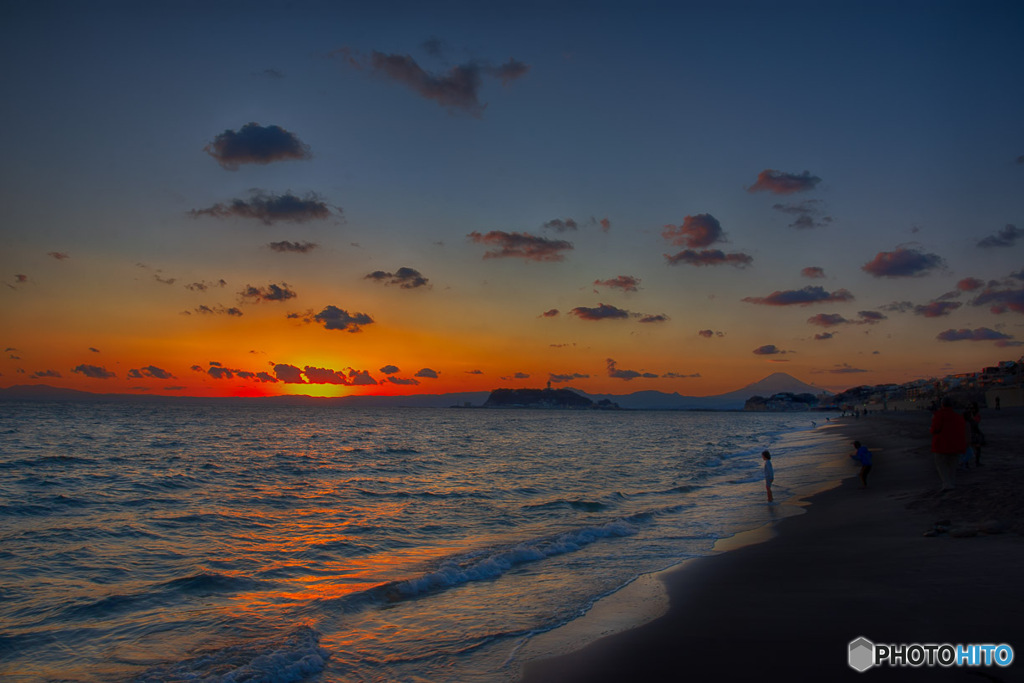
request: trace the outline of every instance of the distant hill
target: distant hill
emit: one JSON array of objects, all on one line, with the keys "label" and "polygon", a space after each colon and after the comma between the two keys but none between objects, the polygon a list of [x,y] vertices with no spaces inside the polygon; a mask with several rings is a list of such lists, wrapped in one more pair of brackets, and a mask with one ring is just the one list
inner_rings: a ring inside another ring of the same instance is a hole
[{"label": "distant hill", "polygon": [[[31,400],[169,402],[189,403],[226,401],[272,405],[331,405],[361,407],[421,407],[444,408],[455,406],[482,406],[492,394],[487,391],[438,394],[419,394],[400,396],[352,396],[325,398],[302,396],[283,396],[256,398],[213,398],[123,394],[99,394],[42,385],[19,385],[0,390],[0,399]],[[592,394],[576,389],[572,391],[594,402],[609,401],[624,409],[673,410],[742,410],[747,399],[756,395],[767,397],[784,392],[821,394],[826,392],[782,372],[767,376],[759,381],[737,390],[714,396],[694,397],[656,391],[641,391],[628,394]]]}]

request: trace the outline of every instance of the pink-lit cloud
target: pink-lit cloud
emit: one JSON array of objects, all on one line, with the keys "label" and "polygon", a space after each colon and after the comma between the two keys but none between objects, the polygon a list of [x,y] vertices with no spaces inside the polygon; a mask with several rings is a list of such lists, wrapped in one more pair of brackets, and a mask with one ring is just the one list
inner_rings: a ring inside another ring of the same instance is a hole
[{"label": "pink-lit cloud", "polygon": [[563,252],[574,249],[572,243],[562,240],[554,240],[525,233],[498,231],[491,231],[485,234],[474,231],[467,236],[472,242],[496,247],[484,253],[484,259],[499,258],[521,258],[540,262],[551,261],[562,261],[565,257]]},{"label": "pink-lit cloud", "polygon": [[605,280],[595,280],[593,285],[607,287],[613,289],[620,289],[629,292],[635,292],[639,290],[641,281],[640,278],[627,275],[621,275]]},{"label": "pink-lit cloud", "polygon": [[698,214],[693,216],[687,215],[681,225],[665,225],[662,233],[663,237],[671,243],[691,249],[706,247],[720,241],[724,241],[724,234],[720,222],[710,214]]},{"label": "pink-lit cloud", "polygon": [[1013,336],[985,327],[980,327],[973,329],[950,329],[940,333],[937,337],[940,341],[954,342],[957,341],[989,341],[1012,340]]},{"label": "pink-lit cloud", "polygon": [[847,289],[840,289],[831,293],[819,286],[808,286],[798,290],[788,290],[776,291],[764,297],[746,297],[741,301],[762,305],[780,306],[797,305],[804,306],[819,303],[844,302],[853,300],[853,296]]},{"label": "pink-lit cloud", "polygon": [[943,259],[937,255],[902,246],[890,252],[880,252],[870,261],[862,266],[862,270],[876,277],[896,278],[901,277],[917,277],[922,276],[935,269],[942,267],[945,263]]},{"label": "pink-lit cloud", "polygon": [[801,276],[806,278],[817,279],[825,278],[826,276],[823,268],[814,266],[812,267],[806,267],[801,270]]},{"label": "pink-lit cloud", "polygon": [[771,169],[766,169],[758,174],[757,181],[746,190],[750,192],[766,191],[774,194],[785,195],[812,190],[820,183],[821,179],[812,175],[807,171],[800,173],[788,173]]}]

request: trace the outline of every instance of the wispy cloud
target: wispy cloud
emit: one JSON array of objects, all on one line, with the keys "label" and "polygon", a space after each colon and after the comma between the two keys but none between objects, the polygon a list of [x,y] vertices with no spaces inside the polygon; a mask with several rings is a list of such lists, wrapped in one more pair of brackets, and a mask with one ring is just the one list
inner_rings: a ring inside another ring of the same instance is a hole
[{"label": "wispy cloud", "polygon": [[81,374],[93,379],[108,379],[116,377],[115,373],[107,370],[103,367],[89,364],[81,364],[72,369],[73,373]]},{"label": "wispy cloud", "polygon": [[922,276],[935,269],[942,267],[945,263],[943,259],[936,254],[926,253],[920,250],[901,246],[893,251],[887,252],[880,252],[869,262],[862,266],[862,270],[876,277],[896,278],[901,277],[917,277]]},{"label": "wispy cloud", "polygon": [[431,100],[451,111],[461,111],[476,117],[481,117],[487,105],[480,101],[479,93],[484,77],[494,78],[506,85],[526,75],[529,71],[529,65],[511,58],[505,63],[498,65],[476,60],[451,67],[442,73],[432,73],[423,68],[413,57],[407,54],[391,54],[375,51],[366,54],[348,47],[333,51],[332,56],[343,58],[349,65],[406,86],[425,99]]},{"label": "wispy cloud", "polygon": [[606,287],[612,289],[620,289],[627,292],[637,292],[640,288],[641,279],[634,276],[626,275],[622,275],[605,280],[595,280],[593,283],[594,286]]},{"label": "wispy cloud", "polygon": [[776,291],[764,297],[746,297],[741,301],[762,305],[780,306],[797,305],[805,306],[818,303],[851,301],[854,297],[847,289],[840,289],[831,293],[819,286],[808,286],[798,290],[788,290]]},{"label": "wispy cloud", "polygon": [[913,310],[914,314],[929,318],[933,318],[947,316],[953,311],[961,307],[963,303],[951,301],[933,301],[928,304],[915,306]]},{"label": "wispy cloud", "polygon": [[769,344],[767,345],[763,345],[753,350],[752,353],[756,355],[780,355],[792,353],[789,351],[778,348],[775,344]]},{"label": "wispy cloud", "polygon": [[1024,231],[1011,224],[1007,224],[1004,228],[997,233],[984,238],[977,243],[977,247],[986,248],[1012,247],[1021,237],[1024,237]]},{"label": "wispy cloud", "polygon": [[301,223],[314,220],[323,220],[332,216],[332,209],[317,193],[309,193],[303,198],[288,192],[282,195],[269,194],[260,190],[254,190],[250,199],[235,199],[228,203],[218,203],[208,208],[190,210],[189,215],[193,218],[208,216],[220,219],[233,217],[245,219],[256,219],[268,225],[278,222],[286,222]]},{"label": "wispy cloud", "polygon": [[565,383],[577,379],[589,379],[591,375],[587,374],[576,373],[564,374],[559,374],[551,373],[549,376],[549,380],[553,383]]},{"label": "wispy cloud", "polygon": [[311,149],[294,134],[277,125],[263,126],[254,122],[250,122],[237,131],[228,129],[215,137],[213,141],[203,149],[224,168],[230,170],[237,170],[241,164],[267,164],[278,161],[291,160],[303,160],[312,158]]},{"label": "wispy cloud", "polygon": [[378,270],[365,276],[364,279],[368,279],[388,285],[397,285],[403,289],[414,289],[420,287],[429,286],[428,281],[418,270],[407,267],[401,267],[394,273],[382,271]]},{"label": "wispy cloud", "polygon": [[54,251],[50,251],[47,255],[59,261],[68,259],[71,257],[67,253]]},{"label": "wispy cloud", "polygon": [[990,285],[971,301],[972,306],[989,306],[991,312],[995,314],[1002,314],[1008,311],[1013,311],[1019,313],[1024,313],[1024,288],[1018,289],[999,289]]},{"label": "wispy cloud", "polygon": [[541,262],[550,261],[562,261],[565,257],[563,252],[574,249],[572,243],[567,241],[550,239],[525,233],[498,231],[491,231],[485,234],[475,231],[466,236],[474,243],[494,246],[496,248],[485,252],[483,259],[500,258],[519,258]]},{"label": "wispy cloud", "polygon": [[658,378],[657,374],[632,370],[619,369],[615,360],[609,358],[606,359],[607,373],[610,378],[621,379],[627,381],[637,378]]},{"label": "wispy cloud", "polygon": [[839,314],[818,314],[809,318],[807,323],[824,327],[831,327],[840,325],[861,324],[875,324],[887,318],[883,314],[873,311],[859,311],[859,319],[854,320],[848,319]]},{"label": "wispy cloud", "polygon": [[821,279],[826,277],[824,269],[816,266],[806,267],[801,270],[801,276],[804,277],[814,279]]},{"label": "wispy cloud", "polygon": [[281,253],[307,253],[319,247],[319,245],[315,243],[307,241],[303,242],[282,241],[272,242],[267,245],[271,250]]},{"label": "wispy cloud", "polygon": [[757,181],[746,190],[750,192],[766,191],[774,194],[785,195],[806,191],[813,190],[822,179],[812,175],[807,171],[800,173],[788,173],[771,169],[766,169],[758,174]]},{"label": "wispy cloud", "polygon": [[964,292],[975,291],[981,288],[985,285],[985,282],[977,278],[969,277],[960,280],[957,284],[957,290]]},{"label": "wispy cloud", "polygon": [[1013,336],[985,327],[980,327],[972,330],[964,328],[958,329],[950,329],[938,334],[936,338],[942,341],[952,342],[959,341],[988,341],[1011,340]]},{"label": "wispy cloud", "polygon": [[814,199],[804,201],[797,204],[786,204],[778,203],[773,205],[773,209],[788,215],[794,216],[793,222],[788,226],[799,229],[808,229],[824,227],[832,223],[834,219],[828,215],[824,215],[823,201]]},{"label": "wispy cloud", "polygon": [[703,329],[698,331],[698,335],[704,338],[709,339],[713,337],[724,337],[726,333],[719,331],[714,331],[710,329]]},{"label": "wispy cloud", "polygon": [[730,265],[740,268],[744,268],[752,263],[753,258],[745,253],[737,252],[727,254],[717,249],[696,251],[689,248],[674,255],[663,254],[669,265],[683,264],[697,266],[707,266]]}]

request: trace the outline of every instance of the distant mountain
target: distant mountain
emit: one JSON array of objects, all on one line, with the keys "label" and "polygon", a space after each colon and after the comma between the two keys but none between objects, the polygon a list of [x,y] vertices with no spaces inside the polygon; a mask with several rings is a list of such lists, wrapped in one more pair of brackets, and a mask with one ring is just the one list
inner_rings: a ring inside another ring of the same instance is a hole
[{"label": "distant mountain", "polygon": [[[487,391],[438,394],[419,394],[399,396],[350,396],[325,398],[305,396],[282,396],[255,398],[214,398],[121,394],[98,394],[43,385],[19,385],[0,390],[0,399],[34,400],[93,401],[174,402],[183,403],[232,401],[248,404],[279,405],[331,405],[361,407],[421,407],[444,408],[455,406],[482,406],[492,393]],[[783,392],[820,394],[828,392],[780,372],[737,390],[720,395],[697,397],[654,391],[641,391],[623,395],[615,394],[589,394],[576,388],[571,390],[595,403],[605,400],[618,404],[623,409],[672,410],[742,410],[747,399],[756,395],[767,397]]]}]

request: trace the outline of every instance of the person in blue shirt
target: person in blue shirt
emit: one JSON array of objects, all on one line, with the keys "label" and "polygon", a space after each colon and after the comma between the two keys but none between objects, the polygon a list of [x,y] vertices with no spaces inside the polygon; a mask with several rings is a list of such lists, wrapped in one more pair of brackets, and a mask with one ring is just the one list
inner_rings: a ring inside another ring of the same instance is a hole
[{"label": "person in blue shirt", "polygon": [[774,472],[771,460],[770,451],[766,450],[761,454],[764,461],[764,475],[768,502],[772,502],[773,498],[772,489],[771,489],[774,477]]},{"label": "person in blue shirt", "polygon": [[861,487],[863,489],[867,488],[867,477],[872,468],[872,455],[870,451],[858,441],[854,441],[852,445],[857,450],[849,456],[860,463],[861,467],[859,475],[862,484]]}]

